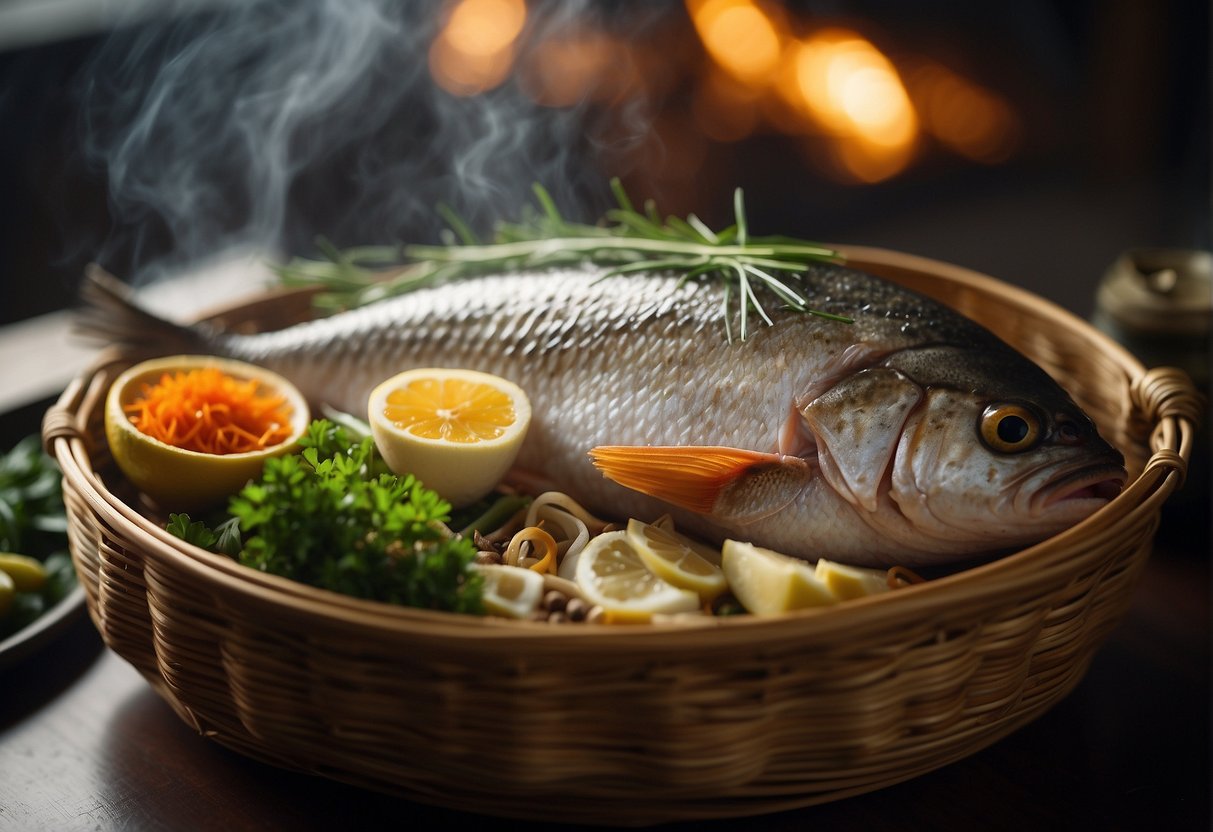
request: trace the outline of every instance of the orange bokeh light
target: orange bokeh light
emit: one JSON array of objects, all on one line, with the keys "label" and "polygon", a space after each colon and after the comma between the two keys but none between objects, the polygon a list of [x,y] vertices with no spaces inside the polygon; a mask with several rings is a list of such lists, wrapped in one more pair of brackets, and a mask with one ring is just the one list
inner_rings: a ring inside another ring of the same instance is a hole
[{"label": "orange bokeh light", "polygon": [[825,29],[798,43],[789,50],[789,64],[779,91],[789,104],[836,138],[835,156],[847,171],[863,182],[879,181],[900,173],[912,160],[920,128],[919,118],[898,72],[889,59],[867,40],[855,33],[840,29]]},{"label": "orange bokeh light", "polygon": [[780,60],[783,46],[783,22],[774,11],[749,0],[687,0],[687,7],[704,47],[715,62],[734,78],[752,84],[764,84],[771,78]]},{"label": "orange bokeh light", "polygon": [[514,45],[526,21],[527,11],[525,0],[461,0],[451,11],[445,25],[432,44],[429,53],[430,70],[435,82],[450,93],[463,96],[474,95],[497,87],[508,77],[514,61]]},{"label": "orange bokeh light", "polygon": [[827,130],[844,135],[858,135],[875,144],[899,146],[912,139],[918,128],[918,119],[901,79],[891,62],[872,44],[858,35],[844,30],[831,29],[820,32],[799,43],[790,56],[795,69],[782,92]]},{"label": "orange bokeh light", "polygon": [[1022,130],[1019,119],[1013,108],[1000,96],[944,67],[933,63],[924,65],[908,74],[910,93],[921,111],[925,130],[951,150],[974,161],[990,164],[1006,161],[1018,147]]},{"label": "orange bokeh light", "polygon": [[[914,161],[926,136],[967,159],[992,164],[1006,160],[1017,150],[1022,130],[1018,114],[1004,98],[948,69],[923,59],[894,62],[860,33],[839,27],[807,29],[773,0],[683,0],[707,62],[691,79],[691,94],[676,111],[701,139],[722,143],[741,141],[764,129],[802,137],[809,156],[845,182],[875,183],[898,175]],[[545,36],[534,32],[525,50],[518,45],[529,16],[526,0],[452,0],[445,22],[429,50],[430,69],[436,84],[454,95],[469,96],[492,90],[515,73],[519,88],[542,107],[569,108],[591,100],[608,106],[636,98],[664,100],[686,83],[686,37],[647,50],[582,20]]]},{"label": "orange bokeh light", "polygon": [[638,86],[637,70],[625,45],[602,33],[585,31],[571,34],[546,38],[531,49],[519,68],[519,83],[528,95],[539,104],[549,107],[572,107],[588,99],[611,100]]}]

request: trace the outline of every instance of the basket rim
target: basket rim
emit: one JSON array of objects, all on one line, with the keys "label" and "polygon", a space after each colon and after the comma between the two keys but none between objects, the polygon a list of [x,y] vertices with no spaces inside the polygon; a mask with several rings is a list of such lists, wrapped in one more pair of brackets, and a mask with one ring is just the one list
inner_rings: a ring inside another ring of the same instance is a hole
[{"label": "basket rim", "polygon": [[[886,628],[898,621],[920,621],[923,615],[947,608],[949,618],[986,605],[991,596],[1005,594],[1011,587],[1056,579],[1073,573],[1080,562],[1098,562],[1100,553],[1093,550],[1080,559],[1051,557],[1068,541],[1091,534],[1115,535],[1120,527],[1161,504],[1175,485],[1176,472],[1163,466],[1148,466],[1112,501],[1071,528],[1031,546],[895,592],[850,601],[831,607],[799,611],[771,617],[736,616],[613,627],[552,627],[544,623],[417,609],[351,597],[254,570],[226,557],[200,549],[173,536],[109,491],[94,470],[82,435],[50,435],[44,425],[44,438],[88,503],[112,523],[150,536],[160,552],[199,578],[219,583],[250,601],[310,616],[319,614],[347,626],[373,630],[380,635],[408,636],[421,634],[434,639],[516,639],[555,645],[573,639],[593,639],[595,645],[634,649],[649,640],[658,639],[660,649],[678,649],[711,631],[714,646],[736,641],[795,639],[826,638],[844,630],[851,635]],[[974,270],[916,255],[865,246],[838,246],[850,265],[875,272],[906,270],[957,283],[1043,315],[1061,326],[1078,329],[1112,357],[1131,385],[1147,374],[1146,368],[1123,347],[1082,319],[1042,297]],[[70,412],[101,368],[94,364],[66,389],[56,406]],[[122,359],[106,356],[111,364]],[[896,275],[883,274],[897,283]]]}]

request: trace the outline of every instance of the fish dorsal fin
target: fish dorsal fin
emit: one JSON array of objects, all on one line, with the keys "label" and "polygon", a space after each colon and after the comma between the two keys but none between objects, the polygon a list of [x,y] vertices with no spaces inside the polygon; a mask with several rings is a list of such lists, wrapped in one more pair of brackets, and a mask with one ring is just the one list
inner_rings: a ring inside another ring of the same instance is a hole
[{"label": "fish dorsal fin", "polygon": [[629,488],[701,514],[711,514],[721,494],[757,466],[767,466],[781,463],[783,458],[778,455],[734,448],[714,446],[599,446],[589,452],[592,462],[608,479]]}]

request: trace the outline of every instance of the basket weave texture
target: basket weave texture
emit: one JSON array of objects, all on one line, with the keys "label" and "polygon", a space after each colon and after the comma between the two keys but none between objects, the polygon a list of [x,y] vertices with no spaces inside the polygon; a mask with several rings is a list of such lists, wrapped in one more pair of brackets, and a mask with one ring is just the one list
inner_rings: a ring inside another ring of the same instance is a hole
[{"label": "basket weave texture", "polygon": [[[267,762],[442,806],[496,815],[568,822],[630,824],[752,815],[830,801],[908,779],[972,754],[1042,714],[1071,690],[1128,606],[1133,586],[1149,555],[1162,504],[1183,478],[1201,402],[1188,378],[1175,369],[1146,370],[1124,350],[1083,321],[1031,294],[959,267],[881,250],[851,248],[848,261],[944,301],[989,327],[1056,376],[1127,457],[1131,481],[1120,496],[1085,522],[1034,547],[948,577],[838,607],[772,618],[732,617],[693,625],[551,626],[397,608],[340,596],[250,570],[173,538],[145,516],[107,454],[101,408],[110,382],[133,359],[109,354],[74,381],[45,418],[43,438],[63,469],[71,549],[92,619],[109,647],[137,668],[188,725],[225,746]],[[307,317],[307,298],[296,294],[245,304],[223,317],[224,325],[271,329]]]}]

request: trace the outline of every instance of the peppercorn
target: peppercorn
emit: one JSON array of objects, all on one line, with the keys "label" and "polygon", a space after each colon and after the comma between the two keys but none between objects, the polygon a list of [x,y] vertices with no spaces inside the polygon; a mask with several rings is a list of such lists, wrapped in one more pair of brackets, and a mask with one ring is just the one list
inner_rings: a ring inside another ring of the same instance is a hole
[{"label": "peppercorn", "polygon": [[553,589],[548,591],[544,596],[542,603],[544,608],[552,612],[564,612],[570,600],[566,595],[558,590]]}]

